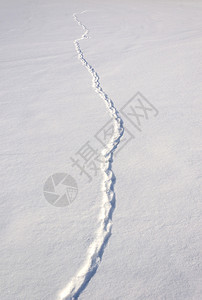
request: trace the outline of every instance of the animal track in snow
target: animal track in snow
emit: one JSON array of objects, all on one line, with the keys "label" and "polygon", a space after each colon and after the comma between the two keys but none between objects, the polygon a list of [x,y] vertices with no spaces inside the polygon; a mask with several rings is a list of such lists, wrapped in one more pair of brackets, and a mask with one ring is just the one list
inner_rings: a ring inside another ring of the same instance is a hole
[{"label": "animal track in snow", "polygon": [[[121,118],[113,102],[102,88],[98,74],[85,58],[83,51],[81,49],[79,42],[84,39],[88,39],[88,35],[89,31],[84,24],[80,22],[76,14],[73,14],[73,18],[84,31],[81,38],[75,40],[74,42],[75,48],[78,54],[78,58],[92,76],[92,86],[94,89],[104,101],[114,122],[114,134],[104,150],[102,152],[104,160],[102,166],[103,178],[103,196],[101,210],[99,216],[99,225],[93,241],[90,245],[87,252],[86,258],[82,267],[78,271],[77,273],[70,281],[60,294],[59,297],[60,300],[72,300],[78,298],[96,272],[101,261],[104,250],[111,234],[112,226],[112,215],[115,208],[115,194],[114,190],[115,180],[115,176],[112,169],[113,155],[117,147],[124,132],[123,120]],[[81,13],[87,12],[85,11]]]}]

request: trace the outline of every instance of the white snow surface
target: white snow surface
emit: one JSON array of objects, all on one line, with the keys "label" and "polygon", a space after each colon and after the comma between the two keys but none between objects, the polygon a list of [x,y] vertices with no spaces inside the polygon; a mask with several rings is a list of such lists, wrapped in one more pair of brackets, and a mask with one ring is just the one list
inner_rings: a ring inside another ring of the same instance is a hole
[{"label": "white snow surface", "polygon": [[[202,103],[202,0],[142,0],[76,1],[64,0],[0,0],[0,164],[1,168],[0,213],[0,300],[15,300],[94,299],[98,300],[131,299],[169,299],[201,299],[201,235],[202,141],[201,137]],[[47,178],[54,173],[68,173],[76,179],[78,186],[78,195],[71,205],[64,207],[56,207],[49,204],[43,194],[43,187]],[[98,161],[99,169],[95,177],[91,169],[92,182],[72,164],[71,157],[80,159],[76,153],[87,141],[106,156],[104,167]],[[123,107],[139,91],[159,113],[155,116],[148,112],[148,119],[141,117],[141,133],[123,114]],[[108,146],[108,152],[94,136],[112,118],[115,132]],[[135,137],[125,145],[128,131]],[[75,22],[75,13],[84,28]],[[123,128],[118,121],[123,120]],[[114,108],[110,114],[111,103]]]}]

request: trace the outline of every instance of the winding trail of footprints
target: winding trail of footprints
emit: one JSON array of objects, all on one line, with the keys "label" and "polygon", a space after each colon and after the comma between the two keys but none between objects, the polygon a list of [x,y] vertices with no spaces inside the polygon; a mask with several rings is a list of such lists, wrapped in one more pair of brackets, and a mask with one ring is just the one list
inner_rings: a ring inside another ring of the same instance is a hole
[{"label": "winding trail of footprints", "polygon": [[113,157],[114,152],[116,149],[124,132],[123,121],[109,96],[105,93],[101,86],[98,74],[85,58],[84,54],[80,47],[79,41],[86,39],[88,39],[88,35],[89,31],[84,24],[80,22],[76,14],[73,14],[73,18],[84,31],[82,37],[74,41],[75,48],[78,54],[78,58],[92,76],[92,85],[95,91],[104,101],[114,122],[114,134],[110,141],[102,152],[104,160],[102,166],[103,178],[103,196],[100,214],[99,215],[99,226],[94,239],[88,249],[84,263],[77,273],[59,295],[59,300],[74,300],[78,298],[96,272],[100,264],[105,247],[111,234],[112,226],[112,215],[115,208],[115,191],[114,193],[115,176],[112,169]]}]

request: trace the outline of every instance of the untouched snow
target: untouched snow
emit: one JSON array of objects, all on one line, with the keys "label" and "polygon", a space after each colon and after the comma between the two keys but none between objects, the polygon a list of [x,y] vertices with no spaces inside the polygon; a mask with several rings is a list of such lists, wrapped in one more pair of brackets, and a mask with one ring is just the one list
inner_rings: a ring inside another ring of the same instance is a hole
[{"label": "untouched snow", "polygon": [[[201,128],[202,110],[201,97],[202,1],[131,1],[90,1],[46,0],[42,1],[8,0],[0,2],[0,79],[0,133],[1,137],[0,158],[1,171],[0,232],[1,243],[0,254],[0,299],[7,300],[48,300],[59,299],[68,286],[75,282],[70,294],[64,293],[62,299],[70,299],[75,295],[82,299],[151,299],[201,299],[201,280],[200,249],[201,245],[200,222],[202,176],[201,171]],[[99,152],[108,150],[94,137],[111,118],[117,118],[117,110],[124,126],[118,127],[111,140],[116,148],[124,127],[124,134],[116,150],[108,141],[109,150],[114,157],[112,164],[101,165],[96,176],[92,176],[92,181],[84,174],[80,177],[78,168],[72,166],[72,158],[78,158],[77,152],[88,140]],[[68,173],[76,179],[78,186],[78,195],[71,205],[64,207],[56,207],[49,204],[43,194],[44,183],[53,173]],[[127,118],[125,105],[138,92],[147,100],[148,120],[140,110],[141,132],[134,124],[134,117]],[[113,196],[113,187],[116,195],[115,200],[105,206],[106,236],[98,236],[105,192],[109,189],[108,202]],[[98,245],[97,253],[82,274],[78,273],[87,261],[89,251],[96,252],[90,245]],[[116,109],[109,113],[111,98]],[[75,21],[75,12],[84,29]],[[134,137],[125,145],[126,140],[130,134]],[[82,40],[83,29],[89,30]],[[77,54],[83,54],[84,62]],[[111,174],[110,170],[115,174],[116,182]],[[108,186],[104,186],[104,180],[108,180]],[[109,99],[109,107],[104,103]]]}]

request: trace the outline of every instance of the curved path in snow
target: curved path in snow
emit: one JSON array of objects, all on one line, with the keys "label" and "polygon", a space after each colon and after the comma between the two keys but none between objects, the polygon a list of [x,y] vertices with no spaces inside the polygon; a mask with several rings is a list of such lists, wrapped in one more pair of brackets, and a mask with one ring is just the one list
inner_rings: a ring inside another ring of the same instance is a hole
[{"label": "curved path in snow", "polygon": [[[103,99],[114,122],[114,133],[112,138],[105,149],[102,152],[104,162],[102,163],[103,181],[103,196],[100,214],[99,215],[99,227],[95,235],[95,237],[88,249],[84,263],[77,273],[59,295],[59,300],[70,300],[77,299],[88,283],[94,275],[101,261],[104,250],[111,234],[112,226],[112,216],[115,206],[115,194],[114,190],[115,180],[115,176],[112,169],[113,157],[114,152],[116,149],[124,132],[123,121],[120,116],[112,101],[102,88],[100,82],[99,77],[94,68],[87,62],[78,42],[84,39],[88,39],[88,35],[89,31],[84,24],[80,22],[76,14],[72,14],[75,21],[84,31],[82,37],[74,41],[75,48],[78,54],[78,58],[92,76],[92,85],[96,93]],[[87,12],[85,11],[81,13]]]}]

